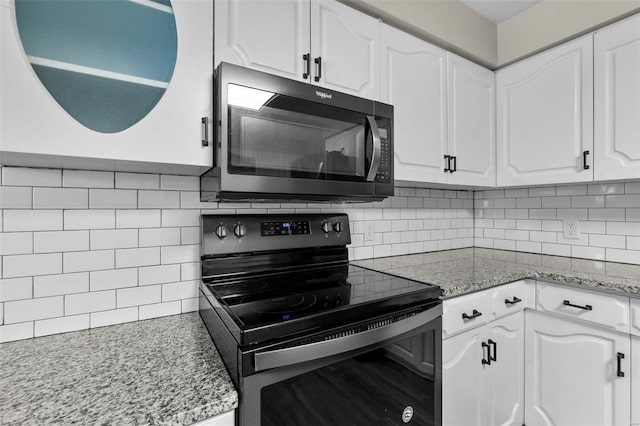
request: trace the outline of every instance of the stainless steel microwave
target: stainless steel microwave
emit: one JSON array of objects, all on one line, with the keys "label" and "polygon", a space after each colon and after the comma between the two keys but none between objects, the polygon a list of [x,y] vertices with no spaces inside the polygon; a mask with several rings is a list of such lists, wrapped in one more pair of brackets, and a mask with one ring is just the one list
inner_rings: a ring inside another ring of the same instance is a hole
[{"label": "stainless steel microwave", "polygon": [[380,200],[393,194],[393,106],[222,62],[215,72],[214,167],[201,177],[201,197],[203,201],[230,200],[333,200],[364,201]]}]

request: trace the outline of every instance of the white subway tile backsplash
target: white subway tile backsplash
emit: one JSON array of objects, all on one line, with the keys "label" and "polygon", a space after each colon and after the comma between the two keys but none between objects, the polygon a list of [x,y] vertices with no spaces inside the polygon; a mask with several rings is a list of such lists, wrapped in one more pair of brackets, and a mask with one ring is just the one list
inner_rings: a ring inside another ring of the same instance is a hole
[{"label": "white subway tile backsplash", "polygon": [[88,209],[88,190],[83,188],[37,188],[33,188],[33,209]]},{"label": "white subway tile backsplash", "polygon": [[627,208],[626,211],[626,221],[631,222],[636,222],[640,221],[640,208]]},{"label": "white subway tile backsplash", "polygon": [[98,250],[96,251],[74,252],[63,253],[63,270],[66,273],[113,269],[114,267],[114,250]]},{"label": "white subway tile backsplash", "polygon": [[139,319],[142,320],[159,317],[172,315],[176,315],[182,313],[182,305],[180,301],[172,301],[170,302],[160,303],[156,304],[140,306],[139,309]]},{"label": "white subway tile backsplash", "polygon": [[194,298],[190,299],[185,299],[181,300],[181,312],[184,313],[193,312],[197,312],[199,309],[199,299],[197,298]]},{"label": "white subway tile backsplash", "polygon": [[199,296],[199,281],[195,280],[191,280],[193,281],[188,281],[172,283],[162,284],[162,301],[164,302],[176,300],[196,298]]},{"label": "white subway tile backsplash", "polygon": [[8,302],[4,303],[4,324],[10,324],[59,317],[63,316],[63,312],[64,308],[63,304],[64,296],[57,296],[55,297],[49,297],[16,301]]},{"label": "white subway tile backsplash", "polygon": [[196,191],[200,191],[200,181],[199,177],[195,176],[162,175],[161,175],[160,178],[160,188],[164,190],[173,190]]},{"label": "white subway tile backsplash", "polygon": [[616,183],[614,184],[610,183],[608,184],[592,184],[588,185],[588,195],[599,195],[620,194],[625,194],[625,187],[623,183]]},{"label": "white subway tile backsplash", "polygon": [[[181,245],[181,228],[148,228],[148,229],[139,229],[139,247],[163,246],[176,245]],[[182,228],[185,229],[197,229],[197,240],[190,244],[199,244],[199,227],[194,227],[192,228]],[[188,243],[182,242],[183,245]]]},{"label": "white subway tile backsplash", "polygon": [[160,176],[156,174],[125,173],[121,172],[116,172],[115,177],[115,187],[119,189],[160,189]]},{"label": "white subway tile backsplash", "polygon": [[[181,230],[181,234],[180,243],[184,245],[189,244],[200,244],[200,227],[182,227]],[[167,228],[170,229],[172,228]]]},{"label": "white subway tile backsplash", "polygon": [[28,231],[39,231],[62,230],[63,220],[62,210],[5,210],[3,217],[3,228],[4,232]]},{"label": "white subway tile backsplash", "polygon": [[89,231],[83,230],[79,230],[77,231],[63,231],[35,232],[33,235],[34,253],[50,253],[59,252],[78,251],[89,250]]},{"label": "white subway tile backsplash", "polygon": [[97,291],[114,289],[130,287],[134,287],[138,285],[138,268],[125,268],[123,269],[116,269],[90,272],[90,289],[92,292]]},{"label": "white subway tile backsplash", "polygon": [[91,250],[129,248],[138,247],[138,229],[117,229],[113,230],[94,230],[90,231]]},{"label": "white subway tile backsplash", "polygon": [[[199,261],[187,264],[180,265],[178,264],[153,266],[139,268],[139,285],[141,286],[155,284],[160,284],[170,282],[180,281],[182,275],[182,280],[189,280],[199,278],[200,270],[200,266]],[[181,272],[181,268],[183,268],[183,272]]]},{"label": "white subway tile backsplash", "polygon": [[[182,263],[180,266],[180,276],[182,281],[192,280],[201,278],[201,267],[199,262],[192,262],[190,263]],[[175,265],[166,265],[165,267],[175,267]],[[164,282],[171,281],[177,281],[172,279],[171,280],[167,280]]]},{"label": "white subway tile backsplash", "polygon": [[117,294],[117,307],[120,308],[135,306],[139,306],[161,302],[161,285],[149,285],[149,286],[126,288],[116,290]]},{"label": "white subway tile backsplash", "polygon": [[20,323],[0,326],[0,343],[4,343],[12,341],[27,339],[34,337],[34,322],[23,322],[25,323]]},{"label": "white subway tile backsplash", "polygon": [[169,246],[160,248],[161,252],[161,264],[166,264],[181,263],[194,262],[200,260],[200,246],[195,244],[193,245]]},{"label": "white subway tile backsplash", "polygon": [[161,226],[161,210],[116,210],[115,215],[116,219],[115,223],[117,228],[155,228]]},{"label": "white subway tile backsplash", "polygon": [[46,169],[2,166],[2,186],[22,186],[33,187],[37,186],[60,187],[62,183],[62,171],[57,169]]},{"label": "white subway tile backsplash", "polygon": [[79,330],[88,329],[90,325],[89,314],[82,315],[75,315],[36,321],[35,322],[35,333],[34,337],[37,337],[55,334]]},{"label": "white subway tile backsplash", "polygon": [[640,264],[640,251],[630,250],[624,250],[612,248],[606,248],[606,259],[607,261],[627,263],[636,264]]},{"label": "white subway tile backsplash", "polygon": [[571,197],[571,208],[604,208],[605,204],[605,199],[604,195],[592,195],[590,196],[575,196]]},{"label": "white subway tile backsplash", "polygon": [[89,291],[89,272],[76,273],[39,276],[33,277],[33,281],[34,297],[37,298],[62,295],[68,295],[78,293],[84,293]]},{"label": "white subway tile backsplash", "polygon": [[28,209],[32,208],[32,197],[33,189],[30,187],[17,187],[2,186],[0,189],[0,207],[3,209]]},{"label": "white subway tile backsplash", "polygon": [[20,277],[22,278],[4,279],[0,279],[0,302],[4,302],[18,300],[29,299],[33,297],[32,288],[33,277]]},{"label": "white subway tile backsplash", "polygon": [[629,182],[625,183],[625,193],[628,194],[640,194],[640,181],[636,181],[634,182]]},{"label": "white subway tile backsplash", "polygon": [[620,248],[624,249],[626,246],[626,237],[622,235],[609,235],[589,234],[589,242],[590,246],[610,248]]},{"label": "white subway tile backsplash", "polygon": [[140,190],[138,193],[138,209],[157,208],[180,208],[180,192],[176,191],[162,191]]},{"label": "white subway tile backsplash", "polygon": [[73,315],[101,311],[115,309],[116,307],[116,290],[110,290],[104,291],[75,294],[65,296],[65,315]]},{"label": "white subway tile backsplash", "polygon": [[628,195],[609,195],[605,196],[606,207],[622,207],[635,208],[640,207],[640,195],[634,194],[630,194]]},{"label": "white subway tile backsplash", "polygon": [[609,222],[606,226],[606,234],[623,235],[627,235],[640,236],[640,223],[632,222]]},{"label": "white subway tile backsplash", "polygon": [[587,190],[587,185],[568,185],[566,186],[560,186],[556,187],[556,194],[559,196],[566,196],[583,195],[587,195],[588,191]]},{"label": "white subway tile backsplash", "polygon": [[33,233],[29,232],[12,232],[8,233],[0,233],[0,256],[4,255],[27,254],[33,253]]},{"label": "white subway tile backsplash", "polygon": [[542,208],[567,208],[571,207],[571,197],[567,196],[561,197],[542,197]]},{"label": "white subway tile backsplash", "polygon": [[115,210],[68,210],[64,212],[64,230],[70,230],[95,229],[111,229],[115,228]]},{"label": "white subway tile backsplash", "polygon": [[136,321],[138,320],[138,306],[134,307],[97,312],[90,313],[90,327],[93,328]]},{"label": "white subway tile backsplash", "polygon": [[162,210],[161,221],[162,227],[166,227],[199,226],[200,220],[200,210]]},{"label": "white subway tile backsplash", "polygon": [[41,254],[2,256],[2,277],[7,278],[57,274],[62,272],[62,253],[53,253],[51,254]]},{"label": "white subway tile backsplash", "polygon": [[621,208],[593,208],[589,209],[588,216],[589,220],[594,221],[625,221],[625,209]]},{"label": "white subway tile backsplash", "polygon": [[640,250],[640,237],[628,236],[626,238],[626,248],[629,250]]},{"label": "white subway tile backsplash", "polygon": [[594,247],[580,246],[572,245],[571,250],[571,257],[590,259],[599,260],[605,260],[605,248],[599,247]]},{"label": "white subway tile backsplash", "polygon": [[137,209],[137,191],[133,190],[119,189],[89,189],[89,207],[92,209]]},{"label": "white subway tile backsplash", "polygon": [[567,256],[567,257],[571,255],[571,246],[569,245],[558,244],[542,243],[542,254],[552,255],[557,256]]},{"label": "white subway tile backsplash", "polygon": [[62,181],[63,187],[92,188],[114,188],[114,173],[105,171],[66,170],[63,170]]},{"label": "white subway tile backsplash", "polygon": [[121,268],[156,265],[160,264],[160,247],[152,247],[150,248],[143,248],[121,249],[116,250],[116,268]]}]

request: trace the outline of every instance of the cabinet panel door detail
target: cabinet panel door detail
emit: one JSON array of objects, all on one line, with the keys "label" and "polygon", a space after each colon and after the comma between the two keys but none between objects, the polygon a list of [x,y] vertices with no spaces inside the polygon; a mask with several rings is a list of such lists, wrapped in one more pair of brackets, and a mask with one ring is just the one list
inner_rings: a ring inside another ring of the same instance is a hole
[{"label": "cabinet panel door detail", "polygon": [[491,387],[492,402],[487,425],[511,425],[522,424],[524,420],[524,312],[520,312],[489,323],[487,337],[495,342],[495,360],[486,371],[491,376],[489,382]]},{"label": "cabinet panel door detail", "polygon": [[630,369],[631,373],[631,387],[632,385],[631,394],[631,425],[640,424],[640,337],[632,336],[631,343],[631,365]]},{"label": "cabinet panel door detail", "polygon": [[448,133],[449,145],[448,154],[456,156],[456,171],[448,176],[448,182],[454,184],[461,184],[495,186],[495,98],[494,72],[447,52],[448,126]]},{"label": "cabinet panel door detail", "polygon": [[310,78],[304,79],[303,74],[306,70],[302,55],[310,53],[310,0],[289,0],[271,1],[249,0],[216,0],[215,5],[215,61],[216,65],[223,61],[302,81],[310,81]]},{"label": "cabinet panel door detail", "polygon": [[443,341],[443,364],[442,368],[443,390],[443,411],[442,415],[443,425],[450,426],[477,425],[483,424],[482,417],[483,408],[488,402],[488,394],[484,388],[484,369],[489,367],[482,366],[481,327],[466,332]]},{"label": "cabinet panel door detail", "polygon": [[595,121],[594,126],[595,176],[596,180],[635,178],[640,178],[640,14],[632,18],[597,32],[594,37],[594,95]]},{"label": "cabinet panel door detail", "polygon": [[497,73],[498,149],[498,186],[541,184],[586,181],[593,180],[593,167],[583,169],[583,151],[593,152],[593,100],[592,37],[586,36],[508,67]]},{"label": "cabinet panel door detail", "polygon": [[[312,59],[321,57],[321,64],[311,63],[313,79],[312,84],[321,85],[328,88],[375,100],[379,99],[379,86],[380,64],[379,58],[380,38],[380,21],[335,1],[312,0],[311,7],[311,43]],[[319,81],[314,80],[318,77]]]},{"label": "cabinet panel door detail", "polygon": [[640,299],[633,298],[629,301],[631,301],[630,310],[631,334],[638,336],[640,336]]},{"label": "cabinet panel door detail", "polygon": [[395,179],[401,181],[430,182],[445,183],[448,175],[443,172],[443,157],[446,152],[447,141],[446,128],[446,70],[445,51],[387,25],[382,25],[382,54],[381,63],[382,101],[394,105],[394,135]]},{"label": "cabinet panel door detail", "polygon": [[[531,312],[527,316],[526,346],[527,344],[525,381],[526,391],[526,415],[525,422],[528,426],[537,425],[620,425],[629,424],[630,406],[630,377],[629,373],[630,341],[628,335],[608,332],[566,320]],[[617,352],[625,354],[621,367],[626,372],[625,377],[617,377]]]}]

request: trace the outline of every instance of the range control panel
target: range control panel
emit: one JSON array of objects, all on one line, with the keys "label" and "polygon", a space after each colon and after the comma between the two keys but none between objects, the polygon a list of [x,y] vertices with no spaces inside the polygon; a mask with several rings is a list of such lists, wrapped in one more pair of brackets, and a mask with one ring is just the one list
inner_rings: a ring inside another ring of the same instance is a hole
[{"label": "range control panel", "polygon": [[292,214],[288,215],[201,215],[202,245],[201,255],[215,255],[272,250],[346,245],[351,242],[350,238],[349,217],[345,214]]}]

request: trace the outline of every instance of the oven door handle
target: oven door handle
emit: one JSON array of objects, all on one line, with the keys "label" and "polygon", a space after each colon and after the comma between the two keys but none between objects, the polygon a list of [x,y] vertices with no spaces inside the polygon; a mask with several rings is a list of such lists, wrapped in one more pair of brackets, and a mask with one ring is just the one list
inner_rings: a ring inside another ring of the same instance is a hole
[{"label": "oven door handle", "polygon": [[442,312],[442,305],[437,306],[410,317],[396,322],[359,333],[324,341],[293,347],[256,353],[254,356],[255,370],[257,372],[269,369],[288,366],[319,359],[365,347],[391,339],[416,329],[441,316]]},{"label": "oven door handle", "polygon": [[379,129],[375,120],[375,116],[366,116],[367,121],[371,130],[372,137],[373,141],[373,149],[371,161],[368,173],[366,179],[368,181],[374,181],[380,165],[381,153],[381,139]]}]

